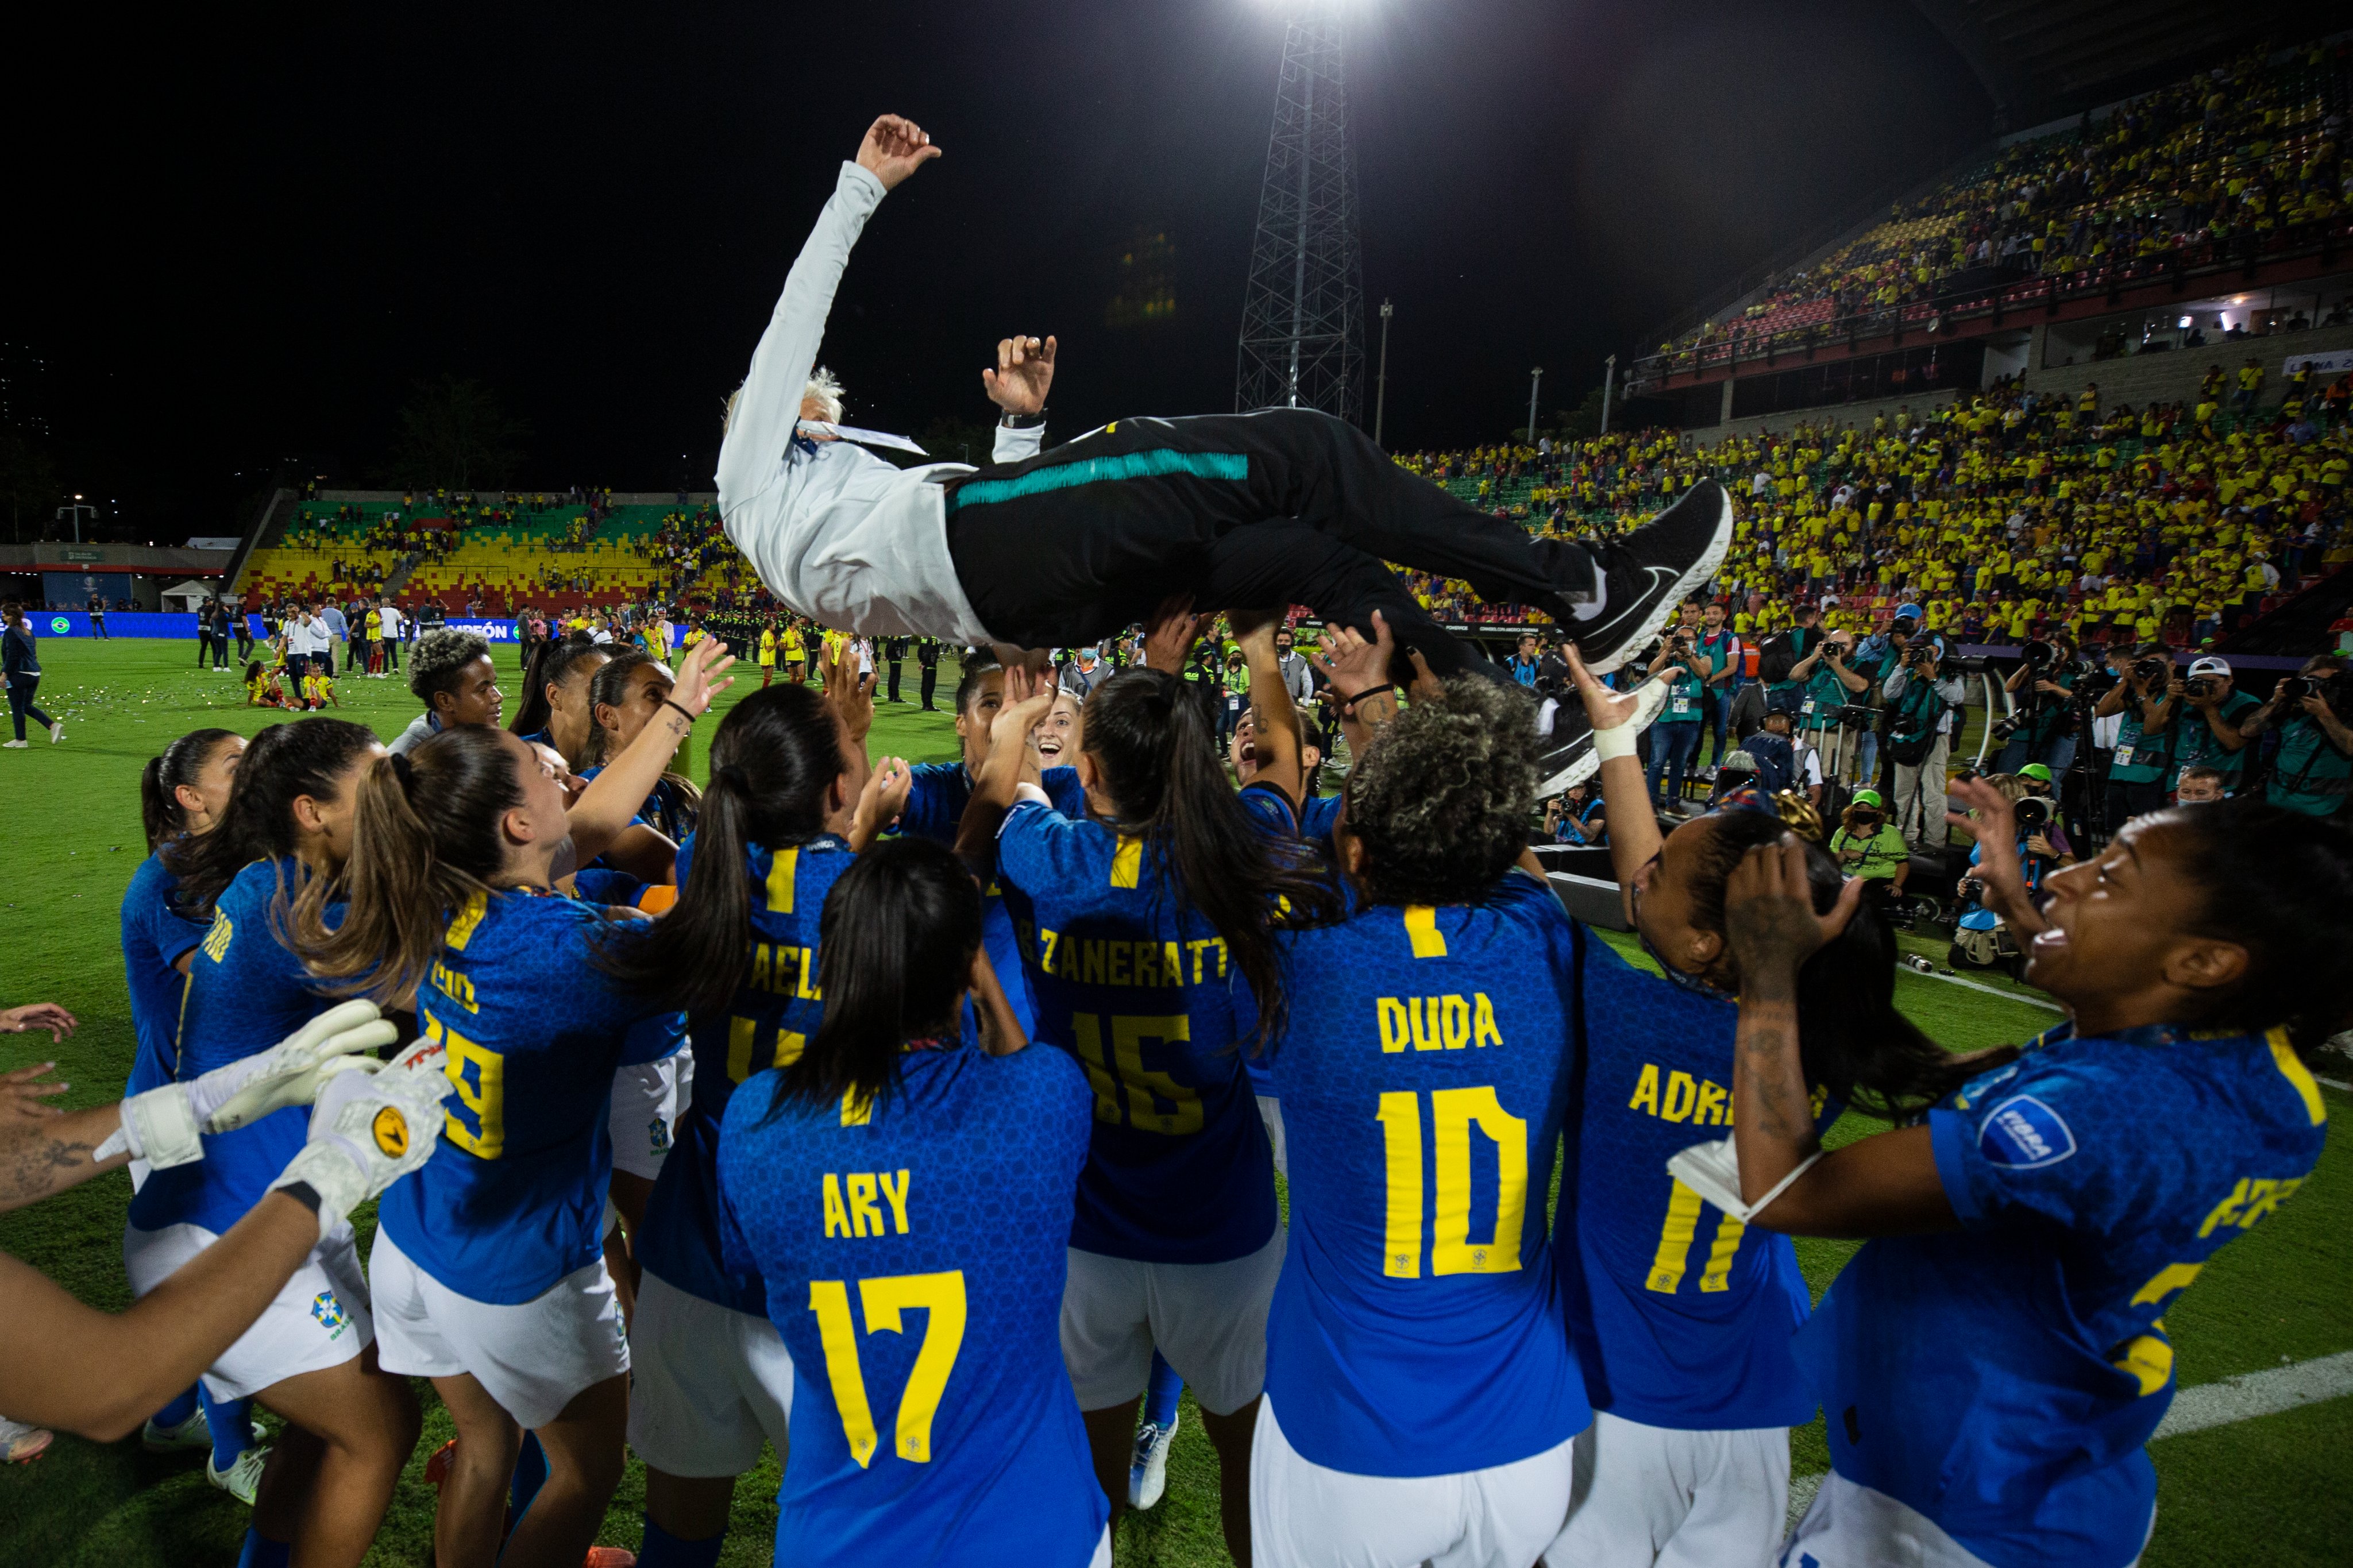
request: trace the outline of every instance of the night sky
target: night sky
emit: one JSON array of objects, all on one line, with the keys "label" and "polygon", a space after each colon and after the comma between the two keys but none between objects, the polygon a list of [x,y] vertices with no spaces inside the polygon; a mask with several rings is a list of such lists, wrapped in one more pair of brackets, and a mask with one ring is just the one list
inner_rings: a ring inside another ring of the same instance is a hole
[{"label": "night sky", "polygon": [[[1052,424],[1066,436],[1118,415],[1230,409],[1242,289],[1286,15],[1273,0],[1043,5],[355,6],[171,15],[52,6],[12,53],[12,272],[0,335],[47,363],[42,403],[67,485],[118,502],[116,538],[236,532],[245,495],[280,464],[355,484],[383,466],[399,404],[418,377],[478,377],[533,426],[520,483],[709,488],[721,398],[736,382],[838,165],[880,110],[911,115],[945,151],[885,202],[851,260],[823,356],[849,384],[851,422],[916,432],[942,416],[987,418],[977,374],[997,338],[1018,329],[1062,338]],[[1358,0],[1347,44],[1371,367],[1381,298],[1395,300],[1387,437],[1397,450],[1490,440],[1524,421],[1529,366],[1546,365],[1545,410],[1570,406],[1664,314],[1987,132],[1991,106],[1958,58],[1909,7],[1862,0],[1757,5]],[[1141,326],[1108,323],[1120,252],[1150,232],[1171,237],[1174,317]]]}]

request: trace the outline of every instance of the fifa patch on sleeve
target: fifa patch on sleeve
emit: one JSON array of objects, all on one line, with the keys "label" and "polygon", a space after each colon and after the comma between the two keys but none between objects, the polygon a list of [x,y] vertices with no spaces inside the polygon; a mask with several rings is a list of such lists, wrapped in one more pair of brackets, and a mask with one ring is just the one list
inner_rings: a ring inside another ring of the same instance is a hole
[{"label": "fifa patch on sleeve", "polygon": [[2032,1095],[2019,1095],[1997,1104],[1979,1127],[1979,1152],[1991,1164],[2012,1170],[2031,1170],[2053,1164],[2075,1153],[2077,1146],[2071,1130],[2056,1111]]}]

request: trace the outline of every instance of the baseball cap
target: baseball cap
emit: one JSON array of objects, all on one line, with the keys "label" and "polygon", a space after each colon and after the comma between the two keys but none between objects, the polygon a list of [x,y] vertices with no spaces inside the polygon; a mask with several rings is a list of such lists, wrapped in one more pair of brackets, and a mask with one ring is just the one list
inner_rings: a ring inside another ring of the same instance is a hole
[{"label": "baseball cap", "polygon": [[2196,659],[2190,666],[2188,672],[2189,676],[2232,676],[2232,668],[2223,658],[2210,655]]},{"label": "baseball cap", "polygon": [[1924,618],[1924,614],[1920,605],[1908,603],[1899,605],[1894,617],[1898,620],[1908,619],[1918,621]]},{"label": "baseball cap", "polygon": [[1883,799],[1877,790],[1866,788],[1856,791],[1852,799],[1852,804],[1858,806],[1883,806]]},{"label": "baseball cap", "polygon": [[2037,779],[2042,782],[2048,783],[2052,782],[2052,775],[2048,766],[2040,763],[2030,763],[2019,770],[2019,776]]}]

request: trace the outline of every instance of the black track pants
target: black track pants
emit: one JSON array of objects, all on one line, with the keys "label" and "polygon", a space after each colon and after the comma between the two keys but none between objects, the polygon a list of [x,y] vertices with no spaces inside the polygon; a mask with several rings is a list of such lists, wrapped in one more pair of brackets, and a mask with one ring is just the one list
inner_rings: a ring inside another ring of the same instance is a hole
[{"label": "black track pants", "polygon": [[1280,409],[1239,416],[1124,419],[1019,464],[990,466],[951,483],[947,498],[949,545],[962,585],[981,622],[997,639],[1029,647],[1088,644],[1145,619],[1168,595],[1189,592],[1199,610],[1307,605],[1325,618],[1370,634],[1369,614],[1379,609],[1402,646],[1419,647],[1440,675],[1461,668],[1472,657],[1431,622],[1383,561],[1466,581],[1484,599],[1558,606],[1560,595],[1589,595],[1595,576],[1591,559],[1576,544],[1534,540],[1519,523],[1486,514],[1401,468],[1353,426],[1314,411]]}]

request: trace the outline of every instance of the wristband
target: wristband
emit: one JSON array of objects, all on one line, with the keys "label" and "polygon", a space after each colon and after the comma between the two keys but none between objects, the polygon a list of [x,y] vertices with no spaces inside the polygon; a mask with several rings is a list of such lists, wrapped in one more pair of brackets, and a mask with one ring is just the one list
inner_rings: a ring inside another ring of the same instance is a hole
[{"label": "wristband", "polygon": [[674,700],[666,698],[662,701],[662,705],[675,710],[687,719],[691,726],[695,721],[697,716]]},{"label": "wristband", "polygon": [[1018,430],[1041,427],[1046,422],[1046,412],[1042,407],[1033,415],[1018,415],[1008,412],[1001,415],[998,423],[1002,428]]},{"label": "wristband", "polygon": [[1358,704],[1370,698],[1387,693],[1393,693],[1396,689],[1394,683],[1386,683],[1366,689],[1342,701],[1341,708],[1345,716],[1355,718]]},{"label": "wristband", "polygon": [[1621,724],[1610,728],[1595,730],[1592,733],[1593,751],[1597,758],[1601,762],[1636,755],[1637,728],[1631,724]]},{"label": "wristband", "polygon": [[316,1216],[321,1211],[322,1198],[316,1189],[307,1181],[297,1180],[274,1189],[300,1202]]}]

